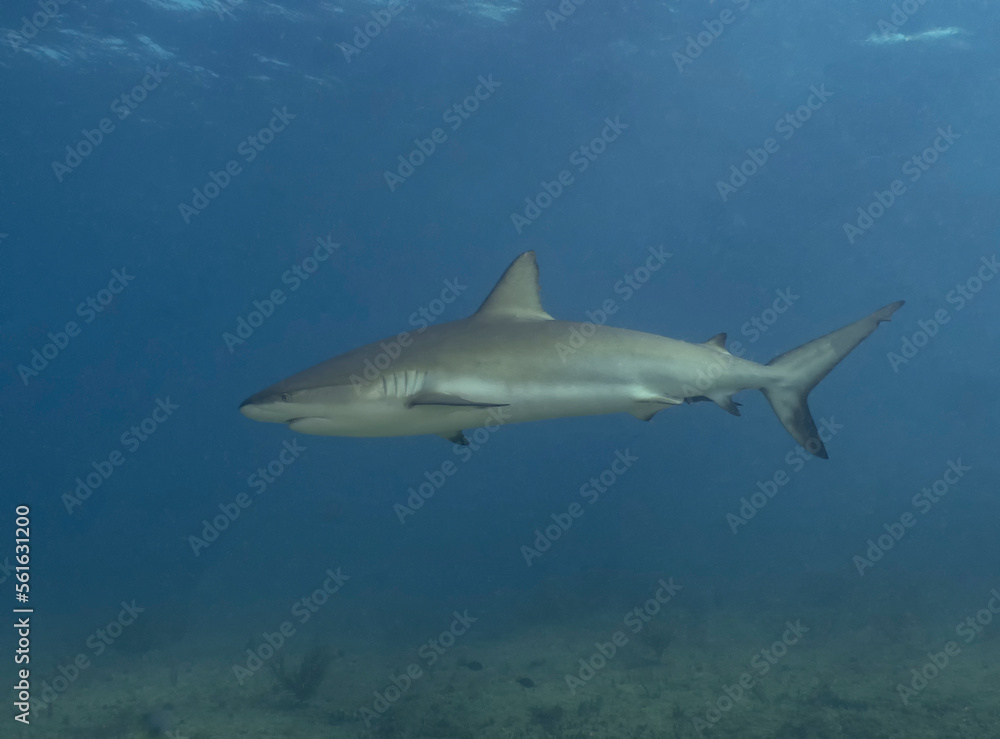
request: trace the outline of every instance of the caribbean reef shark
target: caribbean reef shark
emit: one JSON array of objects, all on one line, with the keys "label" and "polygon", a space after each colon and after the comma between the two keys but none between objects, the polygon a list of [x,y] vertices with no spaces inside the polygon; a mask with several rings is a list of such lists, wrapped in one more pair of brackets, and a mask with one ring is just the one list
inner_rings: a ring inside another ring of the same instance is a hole
[{"label": "caribbean reef shark", "polygon": [[744,389],[761,389],[788,433],[809,452],[824,459],[828,456],[806,402],[808,394],[838,363],[904,304],[893,302],[870,315],[778,357],[763,366],[727,352],[724,332],[699,345],[648,333],[599,325],[556,320],[541,308],[536,254],[526,251],[511,264],[477,312],[466,318],[399,335],[347,352],[290,377],[248,398],[239,408],[251,420],[287,424],[293,431],[317,435],[372,437],[437,434],[458,444],[468,443],[461,430],[491,425],[626,411],[646,422],[660,411],[687,402],[710,400],[735,416],[740,414],[732,395]]}]

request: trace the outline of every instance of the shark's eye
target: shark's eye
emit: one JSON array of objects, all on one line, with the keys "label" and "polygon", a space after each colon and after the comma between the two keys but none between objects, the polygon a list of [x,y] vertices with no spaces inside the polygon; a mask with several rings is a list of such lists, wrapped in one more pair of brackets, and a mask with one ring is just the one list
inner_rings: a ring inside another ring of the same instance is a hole
[{"label": "shark's eye", "polygon": [[284,392],[280,394],[280,398],[282,402],[286,402],[286,403],[291,401],[291,397],[289,393],[285,392]]}]

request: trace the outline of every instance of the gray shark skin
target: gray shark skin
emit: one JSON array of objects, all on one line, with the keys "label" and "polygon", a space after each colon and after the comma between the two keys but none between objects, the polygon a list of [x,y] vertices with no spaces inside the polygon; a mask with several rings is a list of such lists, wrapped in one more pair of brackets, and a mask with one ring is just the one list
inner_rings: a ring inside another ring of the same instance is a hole
[{"label": "gray shark skin", "polygon": [[710,400],[734,415],[740,415],[732,396],[743,389],[760,389],[791,436],[809,452],[824,459],[828,456],[806,402],[809,392],[859,344],[904,303],[894,302],[855,322],[778,357],[764,365],[734,356],[726,350],[724,333],[700,345],[632,330],[555,320],[541,306],[535,253],[526,251],[512,263],[478,311],[467,318],[432,326],[420,333],[406,333],[342,354],[275,384],[243,401],[239,411],[252,420],[286,424],[296,432],[318,435],[373,437],[437,434],[456,443],[467,443],[461,429],[555,418],[624,412],[648,421],[659,411],[687,402]]}]

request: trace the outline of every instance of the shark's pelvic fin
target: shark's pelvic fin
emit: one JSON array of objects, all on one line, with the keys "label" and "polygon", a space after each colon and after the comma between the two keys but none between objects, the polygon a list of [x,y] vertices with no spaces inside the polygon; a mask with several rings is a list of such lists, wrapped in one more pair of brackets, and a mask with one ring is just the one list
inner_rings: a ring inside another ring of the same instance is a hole
[{"label": "shark's pelvic fin", "polygon": [[480,319],[555,320],[541,307],[538,268],[534,251],[528,251],[518,256],[505,272],[474,316]]},{"label": "shark's pelvic fin", "polygon": [[495,403],[476,401],[470,400],[457,395],[441,392],[427,391],[423,391],[414,395],[407,401],[406,406],[409,407],[431,405],[472,407],[485,408],[501,407],[509,404],[502,403]]},{"label": "shark's pelvic fin", "polygon": [[675,405],[683,403],[683,399],[660,394],[637,398],[635,407],[628,412],[640,420],[647,421],[651,420],[654,415],[664,409]]},{"label": "shark's pelvic fin", "polygon": [[713,397],[702,395],[685,398],[685,402],[689,404],[700,402],[713,402],[732,415],[737,416],[741,415],[739,408],[742,404],[732,400],[732,394],[728,395],[716,393]]},{"label": "shark's pelvic fin", "polygon": [[643,405],[630,410],[629,413],[639,420],[646,421],[650,421],[654,415],[669,406]]},{"label": "shark's pelvic fin", "polygon": [[461,430],[456,430],[458,431],[438,434],[444,439],[457,445],[468,446],[470,443]]},{"label": "shark's pelvic fin", "polygon": [[880,323],[888,320],[905,302],[897,301],[852,324],[805,344],[772,360],[766,365],[774,371],[774,378],[761,389],[784,427],[801,446],[816,456],[826,459],[828,455],[807,404],[807,395],[834,367],[877,328]]}]

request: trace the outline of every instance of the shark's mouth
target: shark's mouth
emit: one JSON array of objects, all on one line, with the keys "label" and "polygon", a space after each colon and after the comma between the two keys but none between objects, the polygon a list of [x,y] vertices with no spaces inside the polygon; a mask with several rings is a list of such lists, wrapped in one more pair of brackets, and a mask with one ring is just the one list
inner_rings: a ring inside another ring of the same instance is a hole
[{"label": "shark's mouth", "polygon": [[342,435],[343,429],[339,428],[332,420],[320,417],[301,417],[287,421],[288,427],[293,431],[306,434],[319,435]]}]

